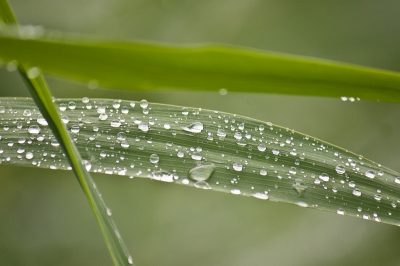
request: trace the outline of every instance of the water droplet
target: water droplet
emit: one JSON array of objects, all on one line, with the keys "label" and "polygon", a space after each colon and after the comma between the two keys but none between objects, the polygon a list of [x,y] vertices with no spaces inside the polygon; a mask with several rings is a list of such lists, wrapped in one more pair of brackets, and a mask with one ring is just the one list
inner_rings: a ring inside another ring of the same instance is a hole
[{"label": "water droplet", "polygon": [[342,165],[337,165],[335,168],[336,172],[339,174],[344,174],[345,172],[346,171],[344,166]]},{"label": "water droplet", "polygon": [[292,185],[293,187],[298,193],[300,197],[303,197],[305,192],[307,188],[307,186],[303,185],[302,186],[303,180],[301,179],[295,179],[295,184]]},{"label": "water droplet", "polygon": [[39,77],[40,73],[40,72],[39,68],[35,67],[30,68],[27,72],[27,75],[29,79],[35,79]]},{"label": "water droplet", "polygon": [[121,126],[121,122],[118,120],[112,120],[110,123],[111,127],[120,127]]},{"label": "water droplet", "polygon": [[374,170],[369,170],[365,172],[365,176],[372,179],[373,178],[375,177],[376,173]]},{"label": "water droplet", "polygon": [[272,152],[274,155],[279,155],[280,151],[277,149],[273,149]]},{"label": "water droplet", "polygon": [[117,109],[120,108],[120,104],[121,100],[115,100],[112,105],[113,107],[113,108]]},{"label": "water droplet", "polygon": [[242,134],[239,132],[235,132],[234,137],[235,139],[240,140],[242,139]]},{"label": "water droplet", "polygon": [[264,200],[270,199],[269,198],[267,191],[264,193],[262,193],[258,192],[251,195],[253,197]]},{"label": "water droplet", "polygon": [[130,105],[133,109],[134,108],[136,104],[134,103],[136,102],[132,101],[131,100]]},{"label": "water droplet", "polygon": [[151,178],[154,179],[159,180],[165,182],[173,182],[174,180],[174,176],[170,172],[163,170],[159,170],[157,171],[153,171],[152,174]]},{"label": "water droplet", "polygon": [[81,128],[77,125],[72,125],[71,129],[70,130],[71,132],[77,134],[75,133],[79,133],[80,129]]},{"label": "water droplet", "polygon": [[219,94],[222,96],[224,96],[228,94],[228,90],[224,88],[222,88],[219,90]]},{"label": "water droplet", "polygon": [[195,122],[186,127],[183,127],[182,129],[188,132],[195,133],[201,133],[203,129],[203,124],[200,122]]},{"label": "water droplet", "polygon": [[72,110],[75,110],[76,108],[76,103],[72,101],[68,103],[68,108]]},{"label": "water droplet", "polygon": [[396,177],[394,181],[396,182],[394,183],[400,184],[400,178]]},{"label": "water droplet", "polygon": [[265,169],[260,169],[260,175],[265,176],[267,175],[267,170]]},{"label": "water droplet", "polygon": [[33,158],[34,156],[32,152],[27,152],[25,155],[26,159],[30,159],[29,160]]},{"label": "water droplet", "polygon": [[352,193],[354,195],[358,197],[361,196],[362,193],[361,192],[359,189],[354,189]]},{"label": "water droplet", "polygon": [[144,132],[145,132],[149,131],[150,127],[149,129],[149,125],[143,122],[142,122],[138,125],[138,129],[139,129]]},{"label": "water droplet", "polygon": [[164,126],[165,129],[170,129],[171,127],[169,123],[165,123]]},{"label": "water droplet", "polygon": [[37,123],[41,125],[48,125],[47,121],[43,118],[37,118]]},{"label": "water droplet", "polygon": [[298,172],[297,171],[296,167],[292,167],[289,169],[289,173],[294,175]]},{"label": "water droplet", "polygon": [[374,199],[378,201],[381,201],[382,197],[381,195],[377,194],[375,196],[374,194]]},{"label": "water droplet", "polygon": [[90,162],[86,160],[83,160],[82,163],[85,167],[86,170],[89,171],[91,170],[92,166]]},{"label": "water droplet", "polygon": [[188,108],[184,107],[182,109],[182,114],[184,115],[188,115],[189,113],[189,112]]},{"label": "water droplet", "polygon": [[345,96],[342,96],[341,99],[343,101],[347,101],[349,99]]},{"label": "water droplet", "polygon": [[266,150],[266,146],[263,144],[259,144],[257,147],[258,150],[262,152]]},{"label": "water droplet", "polygon": [[105,114],[106,110],[106,107],[104,106],[99,106],[97,109],[97,113],[100,114]]},{"label": "water droplet", "polygon": [[33,114],[32,113],[29,109],[26,109],[25,111],[24,109],[23,116],[29,117]]},{"label": "water droplet", "polygon": [[218,129],[217,134],[218,137],[226,137],[226,132],[222,129]]},{"label": "water droplet", "polygon": [[82,100],[82,102],[86,104],[89,103],[90,99],[87,97],[83,97]]},{"label": "water droplet", "polygon": [[242,194],[241,193],[240,189],[233,189],[229,192],[231,192],[231,194],[238,195]]},{"label": "water droplet", "polygon": [[147,100],[144,99],[140,101],[140,107],[143,108],[143,109],[148,107],[148,103]]},{"label": "water droplet", "polygon": [[4,106],[0,106],[0,113],[5,113],[5,107]]},{"label": "water droplet", "polygon": [[342,209],[337,209],[337,214],[341,215],[345,215],[345,211]]},{"label": "water droplet", "polygon": [[89,89],[94,89],[98,88],[99,85],[97,80],[93,79],[94,80],[90,80],[87,85]]},{"label": "water droplet", "polygon": [[159,156],[157,154],[153,154],[151,155],[150,156],[150,162],[154,164],[159,162]]},{"label": "water droplet", "polygon": [[214,171],[216,167],[212,164],[208,165],[200,165],[193,168],[189,171],[189,177],[194,180],[197,181],[204,181],[208,180]]},{"label": "water droplet", "polygon": [[36,135],[40,133],[41,129],[38,125],[31,125],[28,129],[28,133]]},{"label": "water droplet", "polygon": [[325,182],[328,182],[329,180],[329,175],[325,173],[321,173],[323,174],[319,175],[319,179],[320,179]]},{"label": "water droplet", "polygon": [[240,163],[234,163],[233,165],[233,169],[236,171],[242,171],[243,167],[244,166]]},{"label": "water droplet", "polygon": [[301,207],[308,207],[308,204],[304,202],[298,202],[295,204]]}]

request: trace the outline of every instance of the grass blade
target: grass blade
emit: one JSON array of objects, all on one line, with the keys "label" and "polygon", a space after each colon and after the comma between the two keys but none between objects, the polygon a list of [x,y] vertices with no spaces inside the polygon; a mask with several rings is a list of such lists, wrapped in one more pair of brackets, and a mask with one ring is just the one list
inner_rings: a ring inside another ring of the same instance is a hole
[{"label": "grass blade", "polygon": [[44,36],[18,36],[6,35],[0,36],[0,56],[4,61],[14,60],[31,63],[40,67],[47,73],[86,82],[92,82],[100,85],[114,88],[137,89],[171,88],[205,90],[218,90],[222,88],[235,92],[273,93],[333,97],[358,97],[362,99],[395,102],[400,102],[400,74],[393,72],[329,61],[228,46],[209,45],[201,46],[172,46],[127,42],[118,42],[79,38],[50,33]]},{"label": "grass blade", "polygon": [[[43,76],[39,68],[35,67],[31,67],[27,64],[19,64],[18,70],[26,84],[28,89],[41,113],[45,118],[54,137],[59,141],[62,151],[65,152],[68,163],[72,168],[85,194],[94,213],[112,258],[115,265],[126,265],[133,264],[132,259],[128,253],[120,236],[110,216],[107,208],[95,184],[82,161],[79,153],[62,122],[52,98],[51,93],[47,86]],[[0,14],[0,20],[4,23],[1,27],[6,28],[6,24],[11,23],[18,24],[9,6],[7,1],[0,0],[0,7],[2,8]]]},{"label": "grass blade", "polygon": [[[286,202],[298,205],[400,226],[400,212],[397,206],[400,201],[400,178],[398,173],[338,147],[288,129],[242,116],[214,111],[143,102],[135,102],[106,99],[59,99],[55,102],[61,112],[63,121],[71,133],[89,171],[131,177],[141,177],[258,198]],[[68,169],[68,163],[32,101],[25,98],[1,98],[0,145],[2,163],[56,169]],[[39,133],[29,133],[31,126],[41,128]]]}]

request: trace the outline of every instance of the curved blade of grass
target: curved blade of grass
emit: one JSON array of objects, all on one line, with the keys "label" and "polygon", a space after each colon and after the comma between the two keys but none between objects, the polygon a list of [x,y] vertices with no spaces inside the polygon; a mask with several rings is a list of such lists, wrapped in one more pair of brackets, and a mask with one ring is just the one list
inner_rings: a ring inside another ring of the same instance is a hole
[{"label": "curved blade of grass", "polygon": [[[214,111],[143,102],[133,102],[117,100],[84,98],[80,99],[59,99],[54,102],[62,113],[61,118],[70,131],[87,168],[93,172],[133,177],[141,177],[264,199],[291,203],[306,207],[349,215],[390,224],[400,225],[400,212],[397,206],[400,201],[400,180],[398,173],[338,147],[288,129],[242,116]],[[68,169],[69,165],[60,148],[32,101],[24,98],[1,98],[0,103],[0,163],[56,169]],[[40,130],[29,132],[32,127]]]},{"label": "curved blade of grass", "polygon": [[172,46],[127,42],[105,41],[52,33],[42,36],[42,30],[37,34],[33,31],[26,35],[18,36],[6,35],[0,36],[0,58],[6,61],[14,60],[39,66],[47,73],[77,80],[114,88],[137,89],[171,88],[205,90],[218,90],[222,88],[235,92],[275,93],[331,97],[349,96],[369,100],[400,102],[400,74],[392,72],[330,61],[261,51],[252,49],[218,45],[190,46]]},{"label": "curved blade of grass", "polygon": [[[115,265],[126,265],[133,264],[132,259],[127,251],[114,223],[108,214],[109,212],[94,182],[85,167],[78,151],[71,139],[61,119],[53,102],[50,90],[48,88],[39,68],[30,66],[26,64],[19,64],[18,70],[41,113],[45,118],[54,137],[59,141],[61,149],[66,154],[65,158],[75,174],[84,192],[95,215],[97,221],[99,225],[113,261]],[[6,1],[0,0],[0,21],[6,24],[11,23],[18,24],[11,10]],[[5,24],[1,27],[6,29]]]}]

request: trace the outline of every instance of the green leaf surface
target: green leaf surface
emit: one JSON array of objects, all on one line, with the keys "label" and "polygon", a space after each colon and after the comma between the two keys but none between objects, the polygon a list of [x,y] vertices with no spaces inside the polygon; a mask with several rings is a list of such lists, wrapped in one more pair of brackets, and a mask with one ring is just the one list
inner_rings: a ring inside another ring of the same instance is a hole
[{"label": "green leaf surface", "polygon": [[[141,177],[241,195],[267,200],[286,202],[298,205],[400,226],[400,212],[397,206],[400,201],[400,180],[398,173],[336,146],[272,124],[237,115],[208,110],[143,102],[84,98],[80,99],[59,99],[55,101],[61,113],[61,119],[71,133],[88,170],[93,172],[119,175],[128,178]],[[55,169],[71,169],[58,144],[31,99],[23,98],[0,98],[0,163]]]},{"label": "green leaf surface", "polygon": [[7,62],[13,60],[42,68],[47,73],[85,82],[90,82],[91,86],[98,85],[114,88],[131,89],[162,89],[173,88],[217,91],[222,88],[235,92],[273,93],[333,97],[356,97],[366,100],[373,100],[393,102],[400,102],[400,74],[393,72],[317,59],[261,51],[252,49],[218,45],[177,46],[117,41],[108,41],[78,37],[51,32],[45,34],[41,31],[37,32],[32,28],[28,28],[32,30],[19,35],[0,35],[0,58]]}]

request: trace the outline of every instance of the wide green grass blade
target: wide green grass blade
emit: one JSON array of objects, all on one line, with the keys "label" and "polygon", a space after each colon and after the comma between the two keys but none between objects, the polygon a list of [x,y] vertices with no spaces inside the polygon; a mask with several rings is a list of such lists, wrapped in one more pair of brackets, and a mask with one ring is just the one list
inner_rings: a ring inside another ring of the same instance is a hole
[{"label": "wide green grass blade", "polygon": [[0,57],[5,61],[15,60],[39,66],[47,73],[94,84],[113,88],[134,89],[176,88],[183,89],[210,90],[215,91],[224,88],[229,91],[240,92],[273,93],[333,97],[358,97],[362,99],[395,102],[400,102],[400,74],[392,72],[329,61],[228,46],[209,45],[185,46],[160,45],[141,43],[107,41],[79,38],[52,33],[42,36],[42,32],[36,36],[34,31],[26,36],[4,35],[0,37]]},{"label": "wide green grass blade", "polygon": [[[264,199],[286,202],[298,205],[400,226],[400,178],[398,173],[338,147],[288,129],[242,116],[214,111],[143,102],[84,98],[80,99],[59,99],[54,102],[61,112],[61,118],[70,131],[88,170],[98,173],[114,174],[131,178],[141,177]],[[0,163],[56,169],[68,169],[69,165],[60,148],[32,101],[25,98],[0,98]]]},{"label": "wide green grass blade", "polygon": [[[87,198],[99,225],[113,261],[115,265],[125,265],[134,264],[110,216],[110,213],[103,200],[100,193],[85,166],[76,147],[72,141],[58,113],[52,97],[51,93],[39,68],[33,67],[26,63],[19,63],[18,70],[43,117],[45,118],[54,137],[60,144],[61,150],[65,153],[65,157],[75,174]],[[18,24],[6,0],[0,0],[0,13],[1,29],[8,30],[8,24]]]}]

